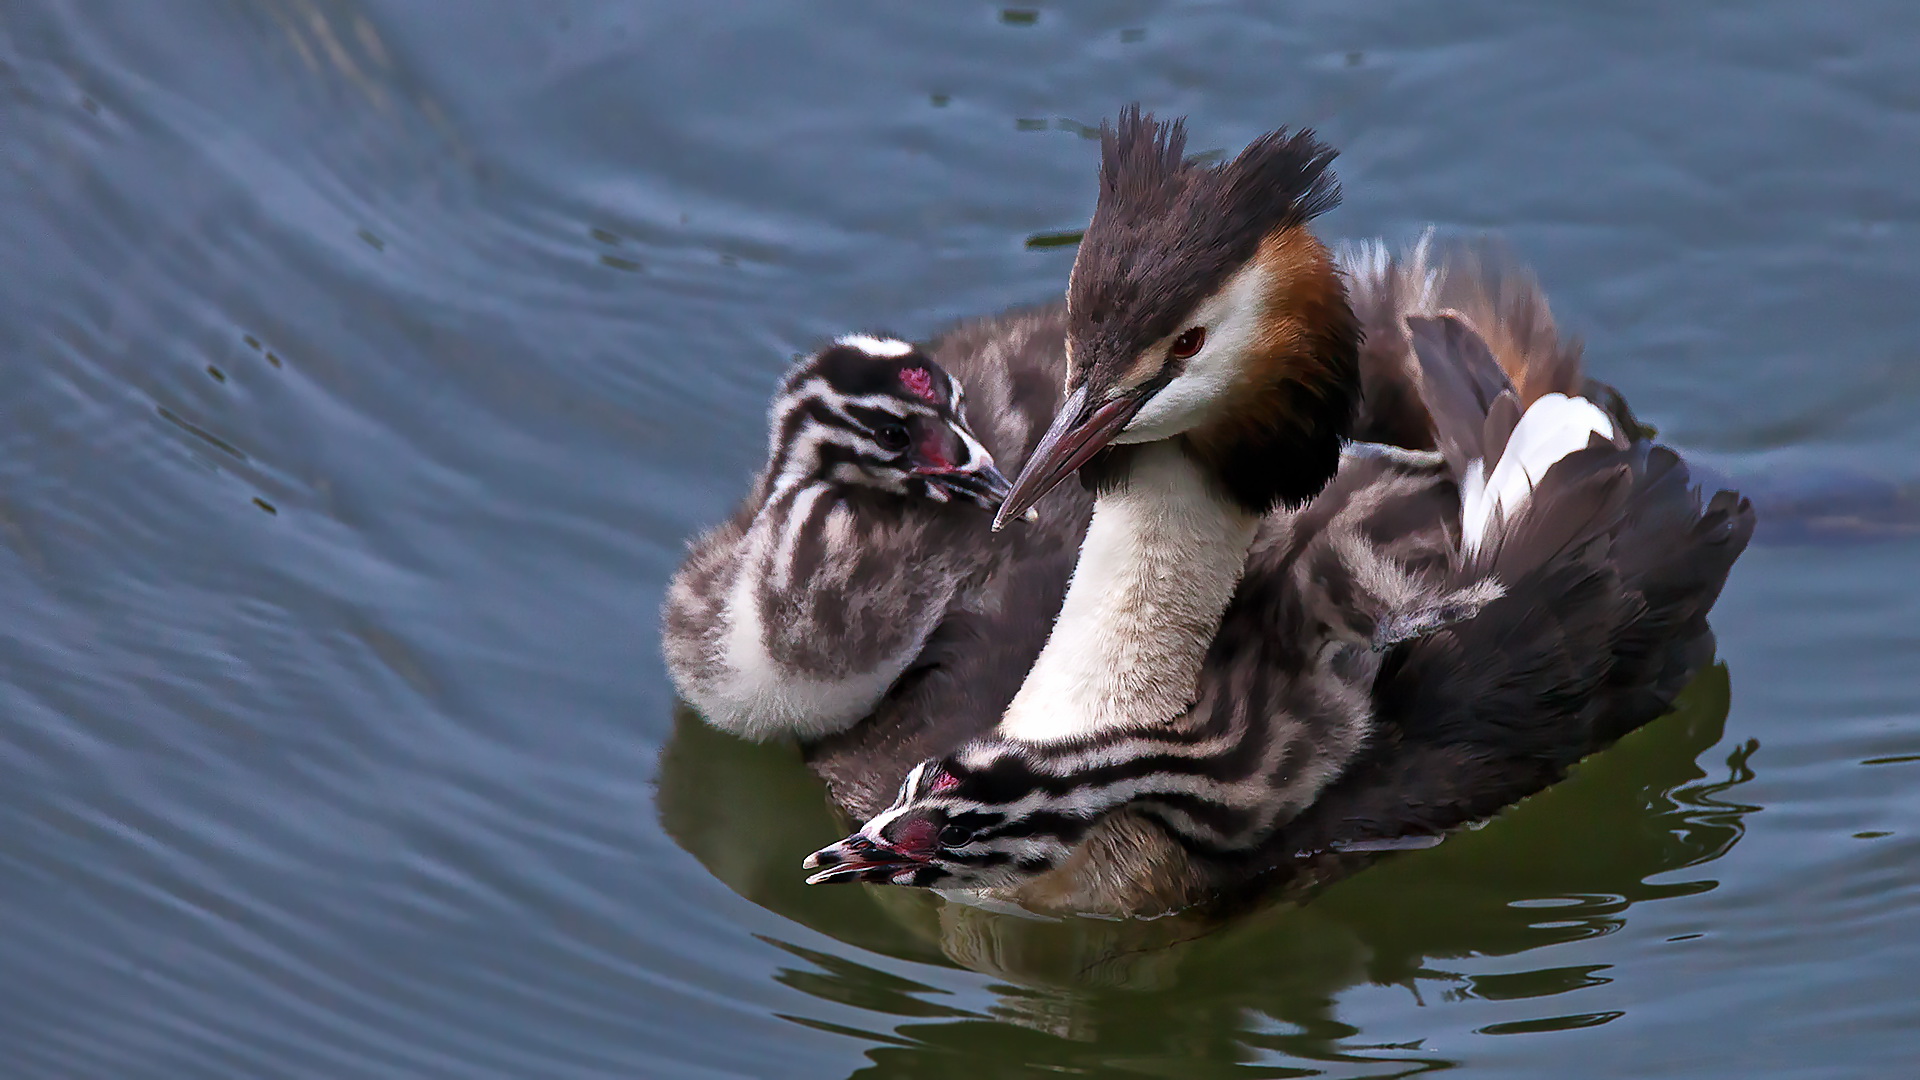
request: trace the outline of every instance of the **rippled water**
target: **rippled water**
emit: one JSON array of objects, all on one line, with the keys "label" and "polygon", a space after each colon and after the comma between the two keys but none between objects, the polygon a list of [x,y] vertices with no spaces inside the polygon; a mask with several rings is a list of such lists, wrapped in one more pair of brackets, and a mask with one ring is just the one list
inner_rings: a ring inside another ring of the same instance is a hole
[{"label": "rippled water", "polygon": [[[1920,1060],[1920,486],[1915,316],[1920,234],[1920,10],[1904,3],[1295,5],[1236,4],[421,4],[286,0],[97,4],[20,0],[0,11],[0,439],[0,1057],[17,1077],[632,1077],[1395,1076],[1458,1065],[1470,1076],[1896,1076]],[[732,743],[678,714],[660,664],[654,612],[685,535],[725,513],[761,453],[763,400],[788,355],[850,326],[928,334],[949,319],[1057,294],[1091,196],[1090,125],[1131,99],[1192,116],[1198,146],[1231,149],[1276,123],[1312,124],[1345,150],[1335,235],[1497,231],[1536,265],[1594,362],[1666,436],[1760,491],[1767,520],[1718,608],[1722,660],[1682,708],[1493,823],[1207,935],[1164,924],[1027,924],[898,893],[800,887],[798,856],[838,832],[791,753]]]}]

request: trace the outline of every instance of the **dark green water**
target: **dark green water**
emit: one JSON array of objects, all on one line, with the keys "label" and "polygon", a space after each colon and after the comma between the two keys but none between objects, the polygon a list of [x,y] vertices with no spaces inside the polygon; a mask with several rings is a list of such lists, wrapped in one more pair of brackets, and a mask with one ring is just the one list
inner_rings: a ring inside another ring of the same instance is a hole
[{"label": "dark green water", "polygon": [[[0,23],[0,1061],[18,1078],[1398,1076],[1453,1067],[1469,1077],[1893,1077],[1920,1069],[1920,501],[1920,343],[1920,10],[1909,3],[982,4],[131,2],[7,2]],[[950,319],[1056,295],[1091,198],[1091,125],[1129,99],[1191,117],[1198,147],[1231,150],[1272,125],[1313,124],[1345,151],[1333,236],[1495,231],[1535,264],[1593,362],[1671,440],[1760,492],[1768,515],[1717,610],[1722,660],[1684,707],[1493,823],[1196,939],[1179,924],[1031,924],[859,889],[802,889],[799,856],[838,833],[791,754],[736,745],[678,715],[659,660],[655,610],[686,535],[726,512],[762,452],[764,398],[788,356],[849,327],[926,335]]]}]

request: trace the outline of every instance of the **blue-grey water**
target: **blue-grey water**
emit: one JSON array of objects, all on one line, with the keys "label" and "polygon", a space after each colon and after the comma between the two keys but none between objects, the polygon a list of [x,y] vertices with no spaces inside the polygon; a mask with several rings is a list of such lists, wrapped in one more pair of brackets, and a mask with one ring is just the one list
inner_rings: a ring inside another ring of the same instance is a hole
[{"label": "blue-grey water", "polygon": [[[1469,1077],[1885,1077],[1913,1075],[1920,1054],[1920,291],[1920,9],[1907,2],[1598,3],[733,3],[11,0],[0,9],[0,1069],[16,1078],[1381,1077],[1452,1068]],[[1166,924],[1031,924],[878,890],[802,888],[798,858],[838,831],[792,751],[737,745],[678,711],[658,656],[656,606],[687,535],[727,512],[763,451],[763,402],[789,356],[849,327],[928,335],[951,319],[1057,295],[1092,197],[1093,125],[1129,100],[1191,117],[1197,148],[1231,150],[1273,125],[1313,125],[1344,150],[1334,236],[1496,233],[1536,267],[1592,361],[1672,441],[1756,491],[1767,519],[1717,608],[1721,658],[1681,708],[1490,824],[1207,933]]]}]

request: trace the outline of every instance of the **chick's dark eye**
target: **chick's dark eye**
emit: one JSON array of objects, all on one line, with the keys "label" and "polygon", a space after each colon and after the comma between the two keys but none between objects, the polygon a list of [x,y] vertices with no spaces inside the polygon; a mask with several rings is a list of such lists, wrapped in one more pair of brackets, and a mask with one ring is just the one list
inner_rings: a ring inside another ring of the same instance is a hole
[{"label": "chick's dark eye", "polygon": [[943,827],[938,836],[938,842],[942,847],[951,848],[962,846],[970,840],[972,836],[971,831],[961,826],[951,824]]},{"label": "chick's dark eye", "polygon": [[1170,357],[1174,359],[1186,359],[1196,354],[1204,344],[1206,333],[1205,327],[1193,327],[1180,334],[1173,343],[1169,351]]},{"label": "chick's dark eye", "polygon": [[874,429],[875,438],[883,448],[895,451],[903,449],[907,446],[910,440],[908,432],[904,426],[896,424],[884,424]]}]

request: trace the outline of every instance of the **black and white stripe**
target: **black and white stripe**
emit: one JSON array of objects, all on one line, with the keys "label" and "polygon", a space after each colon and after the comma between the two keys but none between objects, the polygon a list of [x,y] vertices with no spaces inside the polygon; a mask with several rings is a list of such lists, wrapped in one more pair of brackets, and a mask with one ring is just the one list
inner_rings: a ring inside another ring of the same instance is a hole
[{"label": "black and white stripe", "polygon": [[1340,483],[1305,510],[1275,513],[1265,522],[1241,590],[1226,612],[1199,699],[1167,724],[1099,730],[1056,741],[1025,741],[997,732],[913,768],[888,807],[873,815],[858,833],[873,850],[899,846],[901,832],[947,836],[920,860],[840,874],[841,845],[822,850],[810,863],[820,881],[859,880],[949,888],[1013,888],[1062,865],[1116,810],[1154,825],[1186,859],[1217,874],[1257,859],[1287,822],[1313,801],[1366,741],[1372,726],[1375,684],[1393,642],[1380,636],[1426,615],[1417,632],[1424,635],[1471,615],[1501,590],[1486,580],[1456,586],[1446,572],[1452,542],[1442,521],[1400,536],[1384,549],[1375,538],[1383,527],[1421,511],[1436,484],[1451,486],[1439,455],[1362,447],[1350,454]]},{"label": "black and white stripe", "polygon": [[952,451],[947,460],[955,476],[994,466],[992,457],[966,424],[963,397],[957,380],[906,341],[865,335],[848,335],[796,365],[784,379],[770,406],[770,456],[761,497],[770,500],[779,490],[808,482],[857,485],[944,502],[954,495],[954,485],[935,483],[912,467],[913,451],[933,430]]},{"label": "black and white stripe", "polygon": [[[1383,343],[1371,375],[1401,392],[1364,398],[1361,432],[1425,431],[1412,445],[1349,444],[1333,481],[1306,506],[1263,518],[1235,593],[1210,644],[1195,700],[1179,715],[1145,724],[1072,727],[1072,716],[1035,739],[996,728],[943,752],[933,739],[893,796],[868,804],[866,825],[807,860],[813,879],[966,889],[1051,910],[1157,912],[1272,873],[1314,853],[1441,833],[1549,784],[1573,761],[1662,712],[1712,647],[1704,616],[1752,527],[1751,508],[1732,491],[1702,497],[1676,454],[1651,444],[1615,394],[1581,375],[1577,346],[1556,337],[1531,282],[1509,270],[1478,276],[1434,267],[1425,243],[1406,259],[1348,257],[1356,297],[1371,306],[1367,340]],[[1473,393],[1419,392],[1450,373],[1473,380]]]},{"label": "black and white stripe", "polygon": [[718,726],[752,738],[816,737],[851,724],[867,712],[919,652],[982,552],[978,549],[1006,481],[967,422],[959,384],[945,369],[906,341],[852,334],[801,360],[784,377],[769,410],[769,462],[739,516],[700,539],[668,590],[664,635],[670,670],[682,694]]}]

